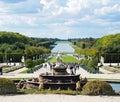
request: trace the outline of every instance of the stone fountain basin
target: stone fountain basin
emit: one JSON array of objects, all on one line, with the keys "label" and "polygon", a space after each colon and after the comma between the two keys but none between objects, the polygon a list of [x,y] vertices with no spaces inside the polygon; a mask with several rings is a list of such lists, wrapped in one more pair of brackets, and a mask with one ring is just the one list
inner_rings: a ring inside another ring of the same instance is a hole
[{"label": "stone fountain basin", "polygon": [[59,80],[64,82],[66,80],[72,81],[71,80],[75,82],[78,82],[76,81],[80,80],[80,74],[76,75],[53,75],[49,74],[47,75],[43,73],[44,74],[42,74],[38,77],[42,77],[40,78],[49,80],[58,81]]}]

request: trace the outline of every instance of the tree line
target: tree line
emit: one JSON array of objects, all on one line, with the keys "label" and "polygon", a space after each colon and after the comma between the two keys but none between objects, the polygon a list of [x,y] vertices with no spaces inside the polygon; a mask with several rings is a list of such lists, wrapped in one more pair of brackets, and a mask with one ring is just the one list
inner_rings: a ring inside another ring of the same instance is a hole
[{"label": "tree line", "polygon": [[110,62],[111,59],[111,62],[115,62],[113,58],[116,58],[116,62],[120,62],[120,45],[119,47],[120,41],[120,33],[116,33],[118,34],[110,34],[106,36],[104,36],[100,38],[92,38],[76,39],[72,40],[72,43],[76,45],[77,47],[78,45],[78,49],[75,50],[75,52],[79,54],[83,54],[87,56],[96,57],[104,56],[106,61],[106,62]]},{"label": "tree line", "polygon": [[34,38],[28,37],[19,33],[14,32],[10,32],[2,31],[4,32],[0,32],[0,62],[5,62],[10,61],[10,59],[15,62],[20,62],[23,55],[24,57],[25,55],[26,59],[31,59],[34,57],[32,56],[37,56],[41,54],[47,54],[51,52],[50,47],[50,45],[54,43],[54,40],[53,39],[39,38]]}]

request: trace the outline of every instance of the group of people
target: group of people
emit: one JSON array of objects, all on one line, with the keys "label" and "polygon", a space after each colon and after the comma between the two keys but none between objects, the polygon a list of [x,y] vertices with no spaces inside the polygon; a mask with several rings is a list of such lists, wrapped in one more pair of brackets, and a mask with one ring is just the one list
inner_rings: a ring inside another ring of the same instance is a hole
[{"label": "group of people", "polygon": [[77,70],[78,70],[80,65],[78,64],[80,63],[68,63],[67,68],[67,70],[68,74],[73,75],[75,75]]},{"label": "group of people", "polygon": [[[65,67],[68,74],[71,75],[76,75],[76,71],[79,70],[80,66],[80,64],[78,63],[62,63]],[[50,68],[51,72],[52,70],[52,69],[56,67],[58,65],[55,63],[46,63],[42,66],[45,68]]]}]

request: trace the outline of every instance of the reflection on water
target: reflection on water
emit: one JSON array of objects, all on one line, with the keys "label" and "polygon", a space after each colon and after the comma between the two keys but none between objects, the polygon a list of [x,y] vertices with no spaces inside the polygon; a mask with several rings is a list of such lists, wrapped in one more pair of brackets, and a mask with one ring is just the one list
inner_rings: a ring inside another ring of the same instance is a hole
[{"label": "reflection on water", "polygon": [[52,50],[52,52],[60,52],[73,53],[74,51],[74,49],[67,43],[58,43]]},{"label": "reflection on water", "polygon": [[110,83],[110,84],[112,87],[116,92],[120,92],[120,83]]}]

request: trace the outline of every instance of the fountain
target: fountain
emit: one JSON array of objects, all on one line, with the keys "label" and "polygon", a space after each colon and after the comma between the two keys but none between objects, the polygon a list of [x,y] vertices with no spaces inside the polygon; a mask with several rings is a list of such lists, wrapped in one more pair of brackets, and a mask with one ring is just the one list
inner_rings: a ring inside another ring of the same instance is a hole
[{"label": "fountain", "polygon": [[66,70],[68,66],[67,65],[67,64],[62,62],[62,58],[61,58],[62,56],[58,54],[57,58],[57,62],[55,64],[52,68],[52,69],[51,73],[45,72],[47,73],[43,73],[39,75],[39,78],[33,78],[26,81],[24,80],[19,80],[21,81],[17,84],[17,88],[20,89],[25,89],[38,88],[39,85],[39,89],[50,89],[57,90],[55,89],[64,90],[70,89],[73,90],[80,90],[83,85],[87,82],[86,77],[85,79],[81,79],[79,73],[78,75],[72,74],[68,74]]},{"label": "fountain", "polygon": [[80,75],[69,75],[66,70],[67,69],[67,65],[66,64],[62,62],[61,56],[62,55],[58,54],[57,59],[56,67],[55,65],[52,69],[52,73],[44,73],[40,74],[39,78],[40,80],[40,84],[44,85],[45,86],[41,88],[48,89],[70,89],[75,90],[76,88],[76,83],[80,81]]}]

